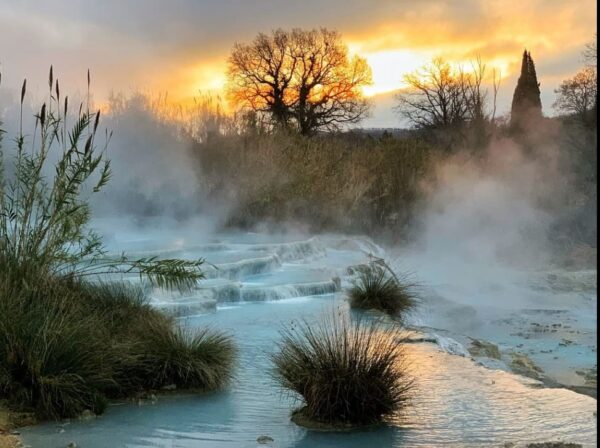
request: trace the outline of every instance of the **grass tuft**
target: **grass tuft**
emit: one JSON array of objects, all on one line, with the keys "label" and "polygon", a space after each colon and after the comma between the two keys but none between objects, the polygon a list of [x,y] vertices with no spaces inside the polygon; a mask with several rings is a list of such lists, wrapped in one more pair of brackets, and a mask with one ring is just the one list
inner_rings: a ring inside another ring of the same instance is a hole
[{"label": "grass tuft", "polygon": [[35,411],[38,417],[54,419],[77,416],[85,410],[102,413],[109,398],[128,396],[173,384],[180,388],[211,390],[223,387],[231,377],[236,354],[232,338],[215,330],[201,329],[196,331],[180,328],[177,323],[150,307],[139,289],[128,285],[102,283],[94,284],[62,278],[32,279],[10,275],[11,270],[0,269],[0,384],[0,393],[14,408]]},{"label": "grass tuft", "polygon": [[227,334],[207,328],[194,332],[189,329],[181,327],[172,328],[159,324],[151,328],[146,341],[143,355],[150,368],[148,377],[151,382],[151,386],[158,387],[174,384],[179,387],[209,390],[219,389],[232,378],[233,368],[236,351],[232,340]]},{"label": "grass tuft", "polygon": [[275,367],[274,376],[281,386],[298,394],[305,405],[301,412],[304,418],[314,422],[333,426],[374,424],[402,408],[407,403],[413,384],[405,369],[405,358],[402,348],[398,343],[398,330],[383,328],[378,322],[364,323],[360,321],[353,323],[335,314],[313,325],[303,321],[293,327],[282,330],[279,350],[272,358]]},{"label": "grass tuft", "polygon": [[358,270],[358,276],[352,281],[352,285],[348,292],[351,307],[361,309],[376,309],[387,313],[396,317],[402,318],[417,306],[417,298],[415,290],[417,284],[409,282],[406,278],[399,278],[385,263],[382,265],[372,263],[367,266],[363,267]]}]

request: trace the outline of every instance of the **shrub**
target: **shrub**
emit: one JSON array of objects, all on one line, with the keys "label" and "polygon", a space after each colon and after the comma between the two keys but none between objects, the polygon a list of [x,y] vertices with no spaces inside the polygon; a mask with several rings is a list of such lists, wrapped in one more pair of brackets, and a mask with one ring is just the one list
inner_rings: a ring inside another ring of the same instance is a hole
[{"label": "shrub", "polygon": [[14,284],[3,277],[0,281],[0,362],[5,368],[7,376],[3,394],[13,406],[33,409],[41,417],[55,418],[75,416],[86,409],[101,413],[105,402],[102,391],[113,383],[111,368],[112,353],[106,330],[97,320],[94,314],[82,314],[74,304],[78,299],[76,295],[56,282],[46,281],[41,285]]},{"label": "shrub", "polygon": [[298,394],[305,404],[298,415],[314,422],[330,425],[359,425],[376,423],[403,407],[407,401],[413,384],[405,369],[405,357],[398,341],[398,330],[385,329],[376,322],[368,323],[357,322],[351,323],[346,319],[334,315],[313,325],[303,320],[295,327],[283,330],[278,352],[273,357],[275,379],[285,388]]},{"label": "shrub", "polygon": [[220,388],[228,382],[232,376],[235,357],[235,347],[231,338],[226,334],[206,328],[196,332],[177,326],[166,325],[158,319],[148,325],[148,333],[139,336],[144,338],[143,343],[133,350],[134,356],[138,357],[145,368],[144,372],[148,387],[155,388],[173,384],[179,387],[207,390],[214,390]]},{"label": "shrub", "polygon": [[421,181],[430,171],[433,159],[439,156],[431,147],[413,138],[388,136],[373,137],[357,132],[325,134],[309,137],[285,133],[264,134],[247,132],[241,135],[218,135],[195,144],[192,152],[198,160],[199,176],[203,189],[208,195],[237,204],[230,212],[226,225],[251,228],[258,223],[302,222],[316,231],[326,230],[359,232],[370,234],[390,230],[391,236],[398,237],[397,229],[405,225],[422,192]]},{"label": "shrub", "polygon": [[9,403],[15,407],[35,410],[40,418],[58,418],[75,416],[88,409],[98,413],[103,411],[108,397],[126,396],[171,384],[184,388],[211,390],[222,387],[231,378],[235,356],[234,344],[229,336],[213,330],[203,329],[196,332],[178,327],[174,321],[149,306],[139,290],[131,286],[119,284],[92,284],[68,279],[52,278],[26,283],[16,281],[0,271],[0,385],[0,395],[9,399]]},{"label": "shrub", "polygon": [[415,292],[415,284],[409,282],[405,279],[399,278],[383,261],[383,265],[372,263],[358,270],[358,276],[352,281],[352,285],[348,292],[351,307],[361,309],[375,309],[383,311],[393,316],[404,317],[406,313],[414,309],[417,303],[417,298]]},{"label": "shrub", "polygon": [[[54,81],[51,67],[49,75],[50,102],[40,108],[30,146],[22,129],[22,111],[27,86],[24,81],[21,96],[21,128],[15,140],[16,146],[12,165],[5,169],[5,155],[0,146],[0,398],[7,397],[11,406],[32,409],[42,418],[74,417],[86,409],[102,413],[108,396],[130,394],[138,390],[174,383],[179,386],[211,389],[221,386],[230,378],[234,353],[233,344],[229,336],[204,329],[196,334],[181,329],[147,304],[141,291],[123,285],[86,282],[84,279],[108,273],[138,273],[160,287],[190,288],[202,277],[202,259],[190,260],[144,258],[108,257],[102,247],[101,238],[89,229],[90,207],[83,193],[100,191],[110,178],[110,167],[103,150],[97,150],[96,143],[100,113],[91,114],[81,105],[71,130],[66,129],[66,118],[69,114],[67,97],[62,104],[58,83]],[[53,170],[47,164],[52,157],[57,160]]]}]

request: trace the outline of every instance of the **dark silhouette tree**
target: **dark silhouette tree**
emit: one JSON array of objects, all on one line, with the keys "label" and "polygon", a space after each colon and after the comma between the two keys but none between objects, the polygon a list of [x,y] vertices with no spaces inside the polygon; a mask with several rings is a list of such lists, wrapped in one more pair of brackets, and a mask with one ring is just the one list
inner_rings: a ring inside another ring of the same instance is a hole
[{"label": "dark silhouette tree", "polygon": [[467,121],[469,114],[469,102],[466,96],[467,91],[464,73],[453,70],[449,63],[438,57],[415,72],[407,74],[403,79],[409,87],[397,96],[398,105],[397,110],[417,128],[424,128],[433,129],[459,125]]},{"label": "dark silhouette tree", "polygon": [[584,123],[595,122],[595,112],[597,101],[597,75],[596,70],[590,67],[586,67],[579,72],[572,78],[564,80],[555,91],[557,98],[553,106],[554,108],[563,113],[573,115]]},{"label": "dark silhouette tree", "polygon": [[[450,146],[464,140],[471,134],[477,134],[474,144],[480,144],[485,138],[485,130],[487,123],[493,119],[493,114],[488,114],[488,93],[483,84],[487,66],[478,58],[471,63],[472,70],[466,71],[461,67],[454,67],[442,58],[435,58],[429,63],[411,73],[406,74],[403,79],[408,86],[396,96],[397,104],[396,110],[417,129],[428,130],[427,135],[434,135],[438,142]],[[494,79],[494,111],[496,94],[498,85]]]},{"label": "dark silhouette tree", "polygon": [[330,130],[337,129],[344,124],[356,123],[366,116],[370,108],[362,93],[362,88],[371,83],[371,71],[365,60],[359,57],[349,58],[347,47],[343,44],[338,33],[324,29],[307,31],[298,29],[287,31],[279,29],[268,35],[261,33],[249,44],[236,43],[229,58],[227,91],[234,106],[268,116],[273,126],[294,128],[303,134],[311,134],[319,130]]},{"label": "dark silhouette tree", "polygon": [[542,107],[540,95],[539,82],[538,82],[534,63],[529,52],[526,49],[523,54],[521,72],[513,97],[511,109],[511,127],[514,129],[519,129],[523,130],[536,120],[542,117]]},{"label": "dark silhouette tree", "polygon": [[553,105],[555,109],[564,114],[571,115],[585,125],[595,127],[597,124],[596,116],[597,108],[597,66],[596,35],[593,41],[587,44],[582,54],[585,67],[582,69],[571,78],[564,80],[555,91],[557,97]]},{"label": "dark silhouette tree", "polygon": [[593,40],[586,44],[586,46],[583,52],[583,57],[585,62],[587,66],[591,67],[596,68],[597,64],[597,34],[595,34]]}]

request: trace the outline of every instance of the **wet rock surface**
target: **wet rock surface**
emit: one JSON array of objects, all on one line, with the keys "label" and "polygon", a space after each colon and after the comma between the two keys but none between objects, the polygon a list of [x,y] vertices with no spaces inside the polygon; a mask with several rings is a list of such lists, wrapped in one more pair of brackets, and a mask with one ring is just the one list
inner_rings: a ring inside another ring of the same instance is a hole
[{"label": "wet rock surface", "polygon": [[269,444],[275,441],[274,440],[272,437],[264,435],[262,435],[258,437],[256,441],[260,444]]},{"label": "wet rock surface", "polygon": [[[595,280],[595,271],[580,273],[566,272],[546,279],[548,273],[532,273],[531,278],[543,277],[546,290],[537,290],[511,286],[480,288],[472,298],[473,292],[448,285],[427,288],[419,314],[413,323],[429,332],[443,334],[463,344],[471,356],[487,367],[511,371],[541,380],[554,387],[561,385],[591,396],[596,396],[592,367],[596,366],[597,350],[597,328],[596,309]],[[519,308],[507,301],[506,297],[520,297],[524,298],[515,301]]]},{"label": "wet rock surface", "polygon": [[579,375],[583,378],[585,382],[584,386],[595,387],[597,386],[597,366],[594,366],[594,367],[587,369],[576,370],[575,373]]},{"label": "wet rock surface", "polygon": [[538,366],[526,355],[522,353],[511,353],[510,355],[512,359],[510,365],[511,369],[516,373],[535,379],[541,379],[543,375],[543,370]]},{"label": "wet rock surface", "polygon": [[559,441],[557,442],[549,442],[531,443],[527,444],[525,448],[581,448],[584,446],[576,443],[572,443]]},{"label": "wet rock surface", "polygon": [[476,357],[485,357],[500,360],[501,358],[501,354],[498,346],[492,343],[485,341],[476,339],[472,339],[471,344],[468,349],[471,356]]},{"label": "wet rock surface", "polygon": [[597,277],[596,270],[569,271],[563,270],[557,270],[553,271],[534,274],[530,280],[530,285],[534,288],[545,291],[554,292],[595,292],[597,289]]}]

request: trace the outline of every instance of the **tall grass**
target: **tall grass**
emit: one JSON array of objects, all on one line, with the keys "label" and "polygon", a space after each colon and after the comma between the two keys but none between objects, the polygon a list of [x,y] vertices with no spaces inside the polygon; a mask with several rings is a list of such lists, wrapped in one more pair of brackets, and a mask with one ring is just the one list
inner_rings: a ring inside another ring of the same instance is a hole
[{"label": "tall grass", "polygon": [[0,362],[9,374],[5,389],[5,396],[15,405],[33,408],[39,415],[50,417],[73,416],[87,408],[96,412],[103,410],[100,390],[111,385],[110,363],[109,336],[98,322],[96,315],[78,312],[73,304],[78,298],[74,292],[49,279],[37,279],[33,285],[14,281],[5,271],[0,278]]},{"label": "tall grass", "polygon": [[181,387],[208,390],[212,390],[220,388],[232,378],[232,366],[235,355],[235,348],[231,340],[227,335],[207,329],[194,332],[184,328],[178,327],[171,331],[163,331],[161,325],[155,323],[149,327],[150,332],[145,335],[145,345],[139,354],[144,358],[144,362],[147,366],[146,374],[150,385],[154,388],[172,384]]},{"label": "tall grass", "polygon": [[[209,390],[223,386],[231,378],[235,352],[231,337],[215,330],[204,330],[194,333],[179,328],[175,322],[149,307],[141,291],[119,284],[91,283],[105,273],[137,273],[159,287],[190,288],[202,277],[202,259],[190,260],[145,258],[131,259],[125,255],[113,258],[106,256],[100,236],[89,228],[90,212],[89,197],[103,189],[112,174],[104,152],[110,138],[107,132],[104,146],[98,148],[100,112],[90,113],[87,105],[81,104],[76,115],[70,113],[68,98],[64,98],[50,68],[48,100],[35,116],[35,128],[30,135],[23,130],[23,104],[26,93],[26,81],[22,85],[19,133],[14,140],[14,151],[0,151],[0,398],[7,398],[11,406],[34,411],[42,418],[71,417],[87,410],[102,412],[109,397],[131,395],[140,391],[171,385]],[[88,72],[88,99],[90,79]]]},{"label": "tall grass", "polygon": [[134,395],[141,392],[175,384],[178,388],[213,390],[223,386],[231,379],[236,349],[230,336],[215,330],[202,329],[197,332],[182,329],[172,320],[150,307],[139,290],[127,285],[111,284],[93,284],[62,278],[39,279],[23,282],[19,276],[16,282],[3,264],[0,271],[0,396],[5,396],[14,407],[34,410],[42,418],[74,417],[86,409],[102,413],[108,398]]},{"label": "tall grass", "polygon": [[409,138],[400,139],[389,135],[373,137],[359,133],[317,135],[309,137],[283,132],[269,134],[248,131],[238,134],[216,135],[194,145],[193,152],[198,160],[199,178],[203,190],[211,197],[233,204],[226,223],[231,226],[250,227],[260,222],[271,221],[277,223],[292,221],[308,225],[313,231],[338,230],[378,233],[388,230],[395,235],[408,221],[421,196],[421,182],[428,173],[435,153],[430,147],[417,140]]},{"label": "tall grass", "polygon": [[[29,138],[23,128],[23,105],[26,94],[26,81],[23,82],[20,100],[20,122],[18,135],[14,139],[14,148],[11,159],[0,146],[0,250],[6,262],[18,268],[39,271],[40,276],[67,275],[77,277],[119,272],[140,274],[159,286],[188,288],[203,276],[200,268],[204,260],[158,260],[154,258],[131,259],[124,255],[114,258],[107,257],[100,236],[89,228],[90,213],[89,196],[102,190],[110,180],[111,170],[105,151],[111,136],[106,131],[103,145],[98,147],[100,118],[100,112],[89,113],[89,105],[80,104],[77,112],[73,116],[67,97],[62,98],[58,80],[54,79],[51,66],[48,79],[48,102],[43,104],[35,116],[35,128]],[[7,160],[13,161],[7,176]],[[72,127],[68,126],[68,120],[73,120]],[[51,159],[57,159],[50,168]],[[88,91],[90,79],[88,72]]]},{"label": "tall grass", "polygon": [[309,421],[331,425],[359,425],[376,423],[402,408],[408,401],[413,383],[405,368],[405,358],[402,348],[398,343],[399,335],[398,330],[386,329],[376,322],[369,323],[358,321],[351,323],[345,318],[334,314],[313,325],[304,320],[291,328],[282,330],[279,351],[273,356],[274,376],[283,387],[298,394],[304,405],[297,415]]}]

